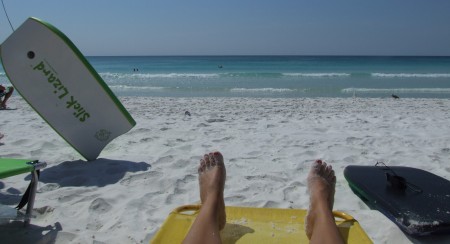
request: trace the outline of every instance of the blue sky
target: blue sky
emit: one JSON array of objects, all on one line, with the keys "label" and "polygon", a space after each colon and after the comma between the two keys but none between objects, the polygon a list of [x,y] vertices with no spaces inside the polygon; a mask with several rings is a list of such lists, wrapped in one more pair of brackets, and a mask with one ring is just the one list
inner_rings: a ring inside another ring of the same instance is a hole
[{"label": "blue sky", "polygon": [[[373,0],[308,0],[228,0],[224,1],[206,0],[63,0],[3,0],[12,23],[15,29],[30,16],[36,17],[51,23],[67,35],[84,54],[89,56],[94,55],[445,55],[450,56],[450,1],[428,0]],[[3,10],[0,10],[0,41],[5,40],[11,31]]]}]

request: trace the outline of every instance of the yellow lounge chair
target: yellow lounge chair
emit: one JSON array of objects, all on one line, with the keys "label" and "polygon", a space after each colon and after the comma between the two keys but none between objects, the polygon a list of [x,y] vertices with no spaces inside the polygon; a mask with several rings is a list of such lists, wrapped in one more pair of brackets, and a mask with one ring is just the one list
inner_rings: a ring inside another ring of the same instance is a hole
[{"label": "yellow lounge chair", "polygon": [[[286,209],[264,208],[234,207],[226,207],[227,221],[226,225],[221,232],[221,236],[223,243],[308,243],[309,241],[304,230],[304,220],[308,210],[300,209]],[[189,230],[199,211],[201,205],[187,205],[179,207],[172,211],[158,232],[149,243],[181,243]],[[373,243],[355,219],[346,213],[334,211],[334,215],[336,219],[336,223],[342,236],[347,243]]]}]

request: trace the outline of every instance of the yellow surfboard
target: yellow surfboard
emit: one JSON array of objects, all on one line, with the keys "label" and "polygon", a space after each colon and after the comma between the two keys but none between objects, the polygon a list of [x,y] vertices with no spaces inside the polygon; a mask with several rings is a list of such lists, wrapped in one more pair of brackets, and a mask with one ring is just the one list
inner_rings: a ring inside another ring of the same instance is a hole
[{"label": "yellow surfboard", "polygon": [[[286,209],[264,208],[236,207],[226,207],[227,222],[221,233],[222,243],[310,243],[304,230],[304,222],[307,211],[302,209]],[[185,237],[199,212],[200,205],[186,205],[178,208],[171,212],[166,220],[150,242],[151,243],[181,243]],[[372,242],[356,220],[351,216],[342,212],[333,212],[336,219],[336,223],[341,234],[346,243],[354,243],[363,244]]]},{"label": "yellow surfboard", "polygon": [[47,123],[87,160],[92,160],[96,159],[105,146],[115,138],[129,131],[136,123],[107,85],[72,42],[61,32],[50,24],[35,18],[29,18],[0,45],[1,59],[5,71],[11,83],[22,96]]}]

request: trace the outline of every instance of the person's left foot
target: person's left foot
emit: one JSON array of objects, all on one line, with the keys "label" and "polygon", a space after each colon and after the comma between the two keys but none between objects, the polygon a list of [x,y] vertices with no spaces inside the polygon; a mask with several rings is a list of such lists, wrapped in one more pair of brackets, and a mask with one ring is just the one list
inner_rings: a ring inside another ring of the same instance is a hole
[{"label": "person's left foot", "polygon": [[217,203],[219,230],[223,229],[226,223],[226,219],[225,206],[223,194],[224,190],[226,175],[226,171],[222,154],[216,150],[216,152],[203,155],[205,156],[200,161],[200,165],[198,169],[199,176],[200,196],[202,205],[209,201],[217,201]]}]

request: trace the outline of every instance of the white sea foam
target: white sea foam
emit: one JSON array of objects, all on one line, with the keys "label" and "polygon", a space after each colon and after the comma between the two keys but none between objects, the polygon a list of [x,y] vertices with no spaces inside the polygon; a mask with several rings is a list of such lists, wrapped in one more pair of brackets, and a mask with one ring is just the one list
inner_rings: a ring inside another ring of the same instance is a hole
[{"label": "white sea foam", "polygon": [[296,91],[296,89],[280,88],[233,88],[229,90],[231,91],[229,92],[247,93],[256,93],[260,92],[277,93],[292,92]]},{"label": "white sea foam", "polygon": [[399,93],[450,93],[450,88],[390,88],[392,89],[386,88],[346,88],[341,90],[343,94],[344,93],[354,93],[352,92],[361,93],[394,93],[392,92]]},{"label": "white sea foam", "polygon": [[373,73],[370,75],[374,77],[385,78],[450,78],[450,74],[448,73]]},{"label": "white sea foam", "polygon": [[196,73],[159,73],[155,74],[145,73],[133,73],[129,74],[117,73],[100,73],[101,77],[105,79],[111,78],[120,79],[127,79],[125,78],[132,79],[145,79],[166,78],[212,78],[219,77],[219,75],[218,74]]},{"label": "white sea foam", "polygon": [[285,76],[289,76],[306,77],[347,77],[351,75],[352,74],[346,73],[281,73]]},{"label": "white sea foam", "polygon": [[112,85],[108,86],[112,89],[119,90],[159,90],[166,89],[166,87],[161,87],[143,86],[144,87],[139,86],[135,86],[119,85]]}]

